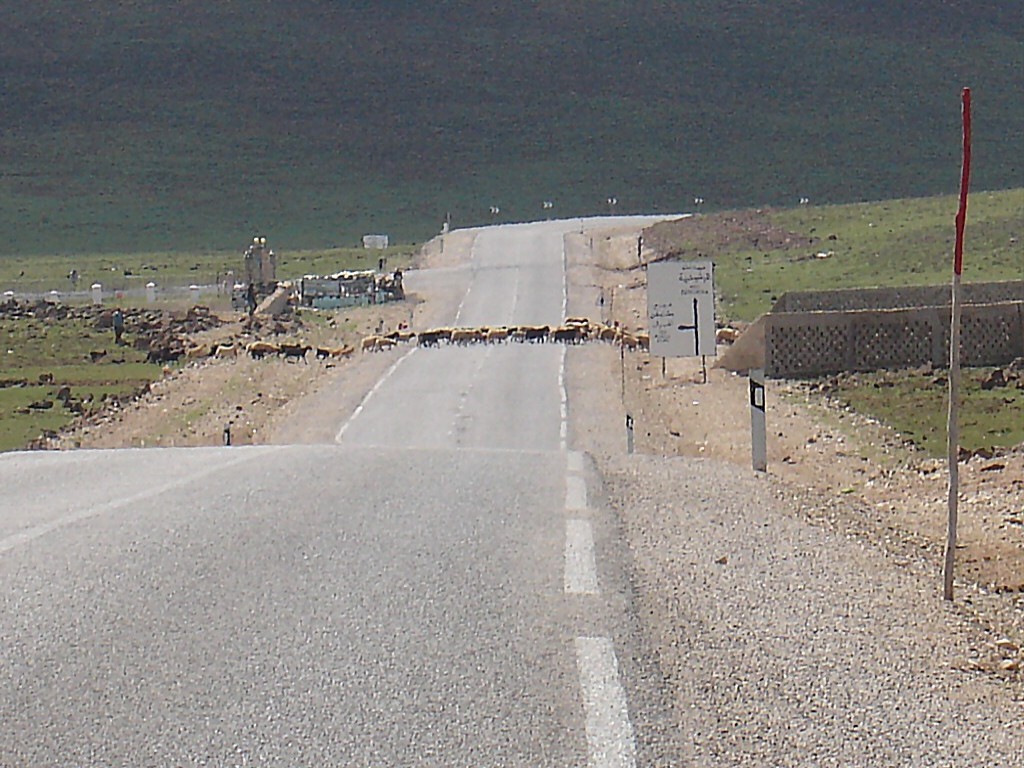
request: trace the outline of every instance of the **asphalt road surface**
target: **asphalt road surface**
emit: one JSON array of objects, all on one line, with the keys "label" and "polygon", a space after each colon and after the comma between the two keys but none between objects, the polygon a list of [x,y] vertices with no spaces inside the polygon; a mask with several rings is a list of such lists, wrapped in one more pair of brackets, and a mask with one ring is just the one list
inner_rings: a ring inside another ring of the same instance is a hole
[{"label": "asphalt road surface", "polygon": [[[278,447],[125,450],[3,455],[0,461],[0,766],[140,765],[277,766],[626,766],[674,763],[672,719],[631,616],[629,583],[614,526],[597,501],[592,467],[565,442],[570,408],[563,378],[564,349],[550,344],[404,350],[354,413],[324,414],[338,423],[334,444]],[[576,221],[489,228],[476,237],[467,291],[453,321],[461,325],[555,323],[565,315],[563,235]],[[412,280],[444,279],[421,273]]]}]

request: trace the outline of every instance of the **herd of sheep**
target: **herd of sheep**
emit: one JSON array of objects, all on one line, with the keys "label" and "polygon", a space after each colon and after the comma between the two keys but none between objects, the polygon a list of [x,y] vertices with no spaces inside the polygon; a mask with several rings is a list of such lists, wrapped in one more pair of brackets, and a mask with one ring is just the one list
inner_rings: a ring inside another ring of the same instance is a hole
[{"label": "herd of sheep", "polygon": [[[577,344],[589,341],[604,341],[631,350],[650,350],[650,335],[645,332],[628,330],[617,325],[609,325],[584,318],[570,318],[558,326],[536,325],[462,327],[444,327],[415,332],[408,330],[397,330],[387,334],[374,334],[362,339],[360,346],[361,352],[375,352],[390,349],[404,342],[414,342],[425,348],[447,345],[491,344],[508,342]],[[317,360],[325,360],[350,357],[357,350],[352,344],[340,347],[314,346],[300,342],[280,343],[258,340],[245,345],[233,343],[227,344],[197,345],[186,351],[186,360],[207,357],[228,357],[244,353],[258,360],[271,355],[294,360],[301,359],[305,362],[308,354],[314,350]],[[740,334],[733,328],[723,328],[715,335],[718,342],[733,343]]]},{"label": "herd of sheep", "polygon": [[[365,337],[359,346],[362,352],[375,352],[385,350],[406,342],[416,342],[420,347],[429,348],[444,344],[461,346],[480,343],[502,343],[509,342],[542,343],[551,342],[575,344],[591,341],[603,341],[620,345],[627,349],[649,349],[649,334],[641,332],[632,332],[618,326],[611,326],[584,318],[569,318],[559,326],[539,325],[458,327],[435,328],[418,332],[399,330],[386,334],[376,334]],[[192,360],[211,357],[223,358],[246,354],[255,359],[262,359],[269,356],[306,361],[308,354],[314,351],[317,360],[348,358],[356,351],[354,346],[346,345],[339,347],[315,346],[301,342],[274,342],[258,340],[247,344],[233,343],[196,344],[185,351],[185,359]]]},{"label": "herd of sheep", "polygon": [[186,360],[194,360],[211,357],[220,358],[234,357],[246,353],[254,359],[262,359],[268,356],[276,356],[286,359],[301,359],[305,362],[308,354],[315,350],[316,359],[344,358],[353,354],[356,349],[349,344],[341,347],[315,346],[299,342],[273,342],[258,340],[247,344],[235,343],[196,344],[186,350],[184,356]]},{"label": "herd of sheep", "polygon": [[631,332],[617,326],[611,326],[584,318],[567,318],[563,324],[558,326],[540,325],[462,327],[444,327],[422,331],[417,334],[407,331],[384,335],[373,335],[362,339],[361,348],[363,352],[376,351],[390,348],[402,341],[410,341],[415,338],[420,347],[435,347],[443,344],[465,345],[479,343],[492,343],[515,342],[538,343],[553,342],[575,344],[591,341],[605,341],[619,344],[628,349],[649,349],[649,334],[640,332]]}]

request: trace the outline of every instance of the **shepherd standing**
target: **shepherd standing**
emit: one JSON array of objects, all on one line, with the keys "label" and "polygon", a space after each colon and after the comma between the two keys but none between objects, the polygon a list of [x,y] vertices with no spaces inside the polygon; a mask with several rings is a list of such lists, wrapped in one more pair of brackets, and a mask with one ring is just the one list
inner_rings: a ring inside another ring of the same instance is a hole
[{"label": "shepherd standing", "polygon": [[124,330],[124,315],[121,309],[119,307],[113,312],[112,321],[115,338],[115,342],[118,346],[122,344],[122,337]]},{"label": "shepherd standing", "polygon": [[249,317],[253,316],[257,307],[257,303],[256,292],[254,284],[250,282],[247,289],[246,299]]}]

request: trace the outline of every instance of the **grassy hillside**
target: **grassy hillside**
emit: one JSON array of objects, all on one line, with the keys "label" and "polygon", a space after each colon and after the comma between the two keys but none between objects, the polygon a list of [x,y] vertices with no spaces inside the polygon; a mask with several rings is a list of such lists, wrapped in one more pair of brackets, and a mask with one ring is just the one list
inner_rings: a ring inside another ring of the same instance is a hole
[{"label": "grassy hillside", "polygon": [[351,245],[363,232],[387,231],[394,240],[418,241],[436,232],[447,210],[458,227],[490,220],[489,206],[500,205],[500,219],[537,219],[543,199],[552,199],[558,216],[605,212],[609,195],[618,198],[617,212],[686,210],[698,194],[708,210],[795,203],[801,195],[829,204],[953,192],[959,176],[959,88],[970,84],[975,93],[975,188],[998,189],[1022,185],[1024,10],[1015,3],[975,3],[966,11],[920,0],[853,5],[841,2],[606,0],[503,4],[450,0],[444,3],[251,0],[245,3],[137,0],[102,5],[72,0],[41,0],[0,9],[0,150],[0,254],[235,249],[256,231],[266,233],[284,250]]},{"label": "grassy hillside", "polygon": [[[770,309],[775,300],[786,291],[822,290],[867,287],[946,284],[951,280],[956,195],[869,203],[721,212],[657,225],[645,233],[645,241],[662,254],[675,254],[684,259],[713,258],[721,311],[726,319],[750,321]],[[1024,253],[1020,244],[1024,228],[1024,188],[997,192],[978,192],[969,197],[963,277],[965,282],[1024,280]]]}]

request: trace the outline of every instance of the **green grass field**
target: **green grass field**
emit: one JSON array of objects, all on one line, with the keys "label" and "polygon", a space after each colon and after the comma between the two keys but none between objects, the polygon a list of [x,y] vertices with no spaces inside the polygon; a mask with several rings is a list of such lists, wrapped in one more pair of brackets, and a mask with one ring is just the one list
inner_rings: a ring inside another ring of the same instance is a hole
[{"label": "green grass field", "polygon": [[[145,362],[146,354],[130,347],[115,347],[110,330],[98,330],[78,318],[56,323],[41,319],[16,319],[0,317],[0,450],[20,449],[46,431],[57,431],[76,417],[54,398],[62,386],[70,386],[75,400],[89,400],[86,411],[99,408],[103,396],[127,397],[147,383],[161,378],[161,366]],[[89,254],[75,256],[13,257],[0,260],[0,288],[20,294],[70,289],[67,273],[72,267],[80,271],[79,290],[87,290],[92,281],[103,283],[108,305],[145,306],[144,296],[139,292],[115,299],[115,292],[141,288],[151,279],[162,287],[212,283],[230,269],[240,276],[244,260],[238,253],[161,253]],[[376,269],[379,257],[387,260],[387,269],[408,268],[416,250],[411,246],[397,246],[382,250],[355,248],[313,249],[279,255],[278,276],[296,278],[306,274],[324,274],[345,270]],[[161,296],[156,306],[181,308],[189,303],[187,292],[182,297]],[[222,310],[229,310],[228,298],[209,296],[202,301]],[[50,409],[32,409],[31,403],[52,402]],[[91,362],[90,351],[107,353],[96,362]],[[309,322],[327,322],[315,313],[309,316]],[[44,384],[39,377],[53,378]]]},{"label": "green grass field", "polygon": [[[948,398],[948,381],[944,371],[925,373],[918,371],[883,372],[839,377],[834,396],[858,412],[869,415],[890,426],[930,456],[939,457],[946,455]],[[985,390],[980,386],[993,369],[964,369],[962,387],[962,398],[958,421],[960,426],[960,446],[968,451],[1003,449],[1024,443],[1024,388],[1011,386]]]},{"label": "green grass field", "polygon": [[[76,416],[55,398],[62,387],[69,386],[74,400],[90,402],[82,405],[86,411],[98,409],[104,396],[128,397],[139,388],[162,377],[160,366],[145,362],[146,354],[130,347],[115,346],[112,331],[95,329],[82,320],[70,319],[60,322],[0,317],[0,384],[0,450],[12,450],[22,448],[45,431],[55,431],[72,421]],[[46,401],[53,403],[48,409],[31,409],[29,405]],[[96,362],[91,362],[89,351],[103,352],[104,356]]]}]

